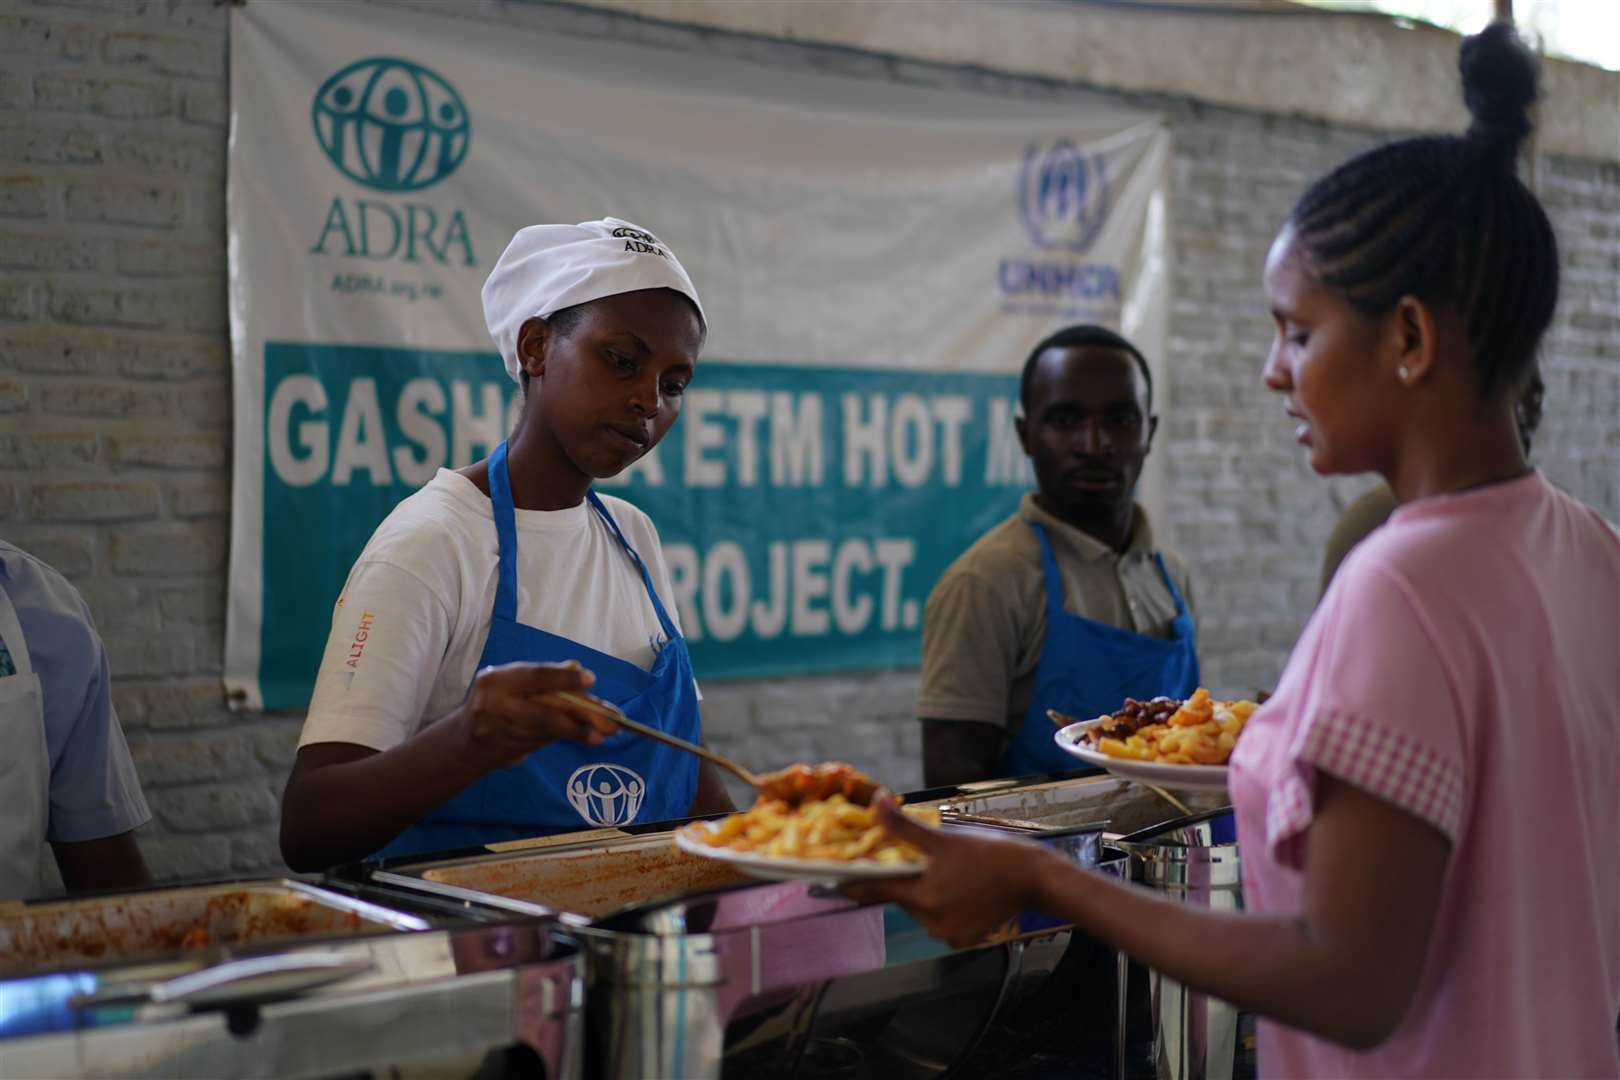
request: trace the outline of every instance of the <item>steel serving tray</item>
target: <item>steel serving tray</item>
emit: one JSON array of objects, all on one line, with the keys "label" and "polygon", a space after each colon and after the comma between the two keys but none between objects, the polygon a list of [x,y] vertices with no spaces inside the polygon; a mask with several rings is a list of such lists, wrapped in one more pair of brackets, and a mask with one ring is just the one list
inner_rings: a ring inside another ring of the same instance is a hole
[{"label": "steel serving tray", "polygon": [[445,1075],[544,1075],[554,1080],[578,1078],[583,1062],[583,962],[576,946],[553,935],[554,921],[530,918],[491,923],[466,921],[429,928],[426,919],[298,883],[278,882],[272,892],[297,884],[324,907],[361,915],[361,925],[340,934],[290,942],[269,934],[227,949],[173,951],[154,958],[109,961],[0,980],[0,1076],[105,1077],[141,1076],[324,1077],[408,1067],[438,1069]]},{"label": "steel serving tray", "polygon": [[330,939],[382,931],[402,932],[427,928],[423,919],[290,879],[154,888],[129,893],[57,900],[0,903],[0,977],[63,968],[157,958],[198,951],[239,949],[287,942]]},{"label": "steel serving tray", "polygon": [[[674,848],[669,832],[601,830],[369,868],[365,880],[462,904],[538,914],[557,911],[585,950],[591,1074],[612,1078],[672,1075],[703,1077],[931,1077],[997,1048],[992,1019],[1021,1004],[1025,1018],[1051,972],[1066,958],[1076,984],[1098,989],[1106,1003],[1113,989],[1112,953],[1069,956],[1072,929],[1031,912],[989,944],[959,951],[931,939],[897,907],[862,907],[806,882],[764,884],[746,881],[724,864],[687,856]],[[1084,864],[1107,863],[1102,821],[1117,833],[1164,821],[1180,813],[1151,792],[1106,775],[1001,782],[922,802],[940,806],[946,820],[968,814],[974,828],[1022,832]],[[1071,1040],[1078,1020],[1069,1004],[1037,1010],[1057,1041]],[[1106,1005],[1097,1014],[1103,1061],[1108,1052]]]},{"label": "steel serving tray", "polygon": [[[1068,928],[1009,926],[999,941],[960,951],[931,938],[899,908],[861,905],[806,882],[758,884],[725,865],[679,853],[668,830],[633,836],[603,830],[486,852],[464,853],[369,869],[366,881],[391,888],[417,890],[440,901],[513,911],[556,912],[586,952],[589,1072],[616,1080],[647,1076],[736,1077],[935,1076],[974,1045],[998,1008],[1037,987],[1063,954],[1069,938]],[[1100,829],[1066,831],[1075,851],[1095,857]]]},{"label": "steel serving tray", "polygon": [[1060,927],[957,950],[930,937],[898,907],[860,904],[810,882],[792,881],[729,886],[623,911],[577,933],[588,951],[592,1051],[601,1075],[619,1080],[647,1076],[794,1078],[934,1077],[975,1047],[997,1009],[1037,987],[1063,954],[1070,932]]},{"label": "steel serving tray", "polygon": [[557,912],[589,919],[600,918],[630,906],[747,880],[741,872],[723,863],[686,854],[675,848],[669,831],[633,836],[615,832],[608,835],[590,834],[582,838],[557,837],[531,847],[398,864],[370,871],[367,880],[418,890],[452,900],[491,904],[519,912]]},{"label": "steel serving tray", "polygon": [[[994,789],[984,793],[951,797],[938,804],[943,820],[964,815],[983,821],[1003,820],[1013,827],[1024,825],[1033,826],[1032,832],[1070,828],[1106,821],[1109,835],[1121,835],[1158,825],[1183,814],[1151,789],[1106,774]],[[1213,808],[1226,802],[1224,794],[1188,795],[1181,800],[1196,810]]]}]

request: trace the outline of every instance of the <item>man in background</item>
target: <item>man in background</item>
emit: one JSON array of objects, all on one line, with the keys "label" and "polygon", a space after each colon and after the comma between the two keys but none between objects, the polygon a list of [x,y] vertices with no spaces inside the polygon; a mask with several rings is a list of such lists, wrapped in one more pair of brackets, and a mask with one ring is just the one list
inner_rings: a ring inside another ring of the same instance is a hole
[{"label": "man in background", "polygon": [[931,786],[1070,768],[1076,763],[1055,746],[1049,708],[1083,720],[1118,710],[1126,697],[1187,696],[1199,685],[1188,572],[1178,556],[1161,549],[1134,493],[1156,429],[1149,365],[1130,341],[1100,326],[1078,325],[1062,329],[1035,346],[1023,367],[1018,435],[1034,467],[1038,490],[1024,496],[1016,513],[987,533],[950,566],[930,594],[925,613],[922,675],[917,711],[923,725],[924,779]]}]

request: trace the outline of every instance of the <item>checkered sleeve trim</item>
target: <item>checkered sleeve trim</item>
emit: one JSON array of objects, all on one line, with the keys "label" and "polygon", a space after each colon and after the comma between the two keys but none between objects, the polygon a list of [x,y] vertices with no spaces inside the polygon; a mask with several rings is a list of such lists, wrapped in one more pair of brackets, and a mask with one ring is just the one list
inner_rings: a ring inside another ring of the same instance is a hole
[{"label": "checkered sleeve trim", "polygon": [[1293,764],[1267,802],[1267,844],[1276,860],[1297,869],[1304,863],[1305,836],[1314,815],[1317,772],[1325,772],[1390,803],[1436,828],[1455,844],[1461,828],[1467,780],[1461,762],[1428,749],[1401,732],[1331,710],[1323,710],[1301,729],[1290,752]]}]

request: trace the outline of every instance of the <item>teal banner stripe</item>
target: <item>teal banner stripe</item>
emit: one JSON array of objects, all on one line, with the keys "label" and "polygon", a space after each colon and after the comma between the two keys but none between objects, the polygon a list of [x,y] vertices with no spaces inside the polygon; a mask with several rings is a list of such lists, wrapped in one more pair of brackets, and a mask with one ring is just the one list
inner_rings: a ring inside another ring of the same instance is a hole
[{"label": "teal banner stripe", "polygon": [[[706,359],[684,401],[681,420],[652,455],[600,489],[641,506],[658,526],[700,680],[910,666],[918,659],[922,605],[939,574],[967,545],[1013,510],[1028,477],[1011,422],[1016,376],[732,363]],[[266,345],[263,603],[260,683],[267,709],[296,708],[306,704],[341,583],[377,523],[440,466],[459,467],[486,455],[507,429],[519,393],[492,354],[274,342]]]}]

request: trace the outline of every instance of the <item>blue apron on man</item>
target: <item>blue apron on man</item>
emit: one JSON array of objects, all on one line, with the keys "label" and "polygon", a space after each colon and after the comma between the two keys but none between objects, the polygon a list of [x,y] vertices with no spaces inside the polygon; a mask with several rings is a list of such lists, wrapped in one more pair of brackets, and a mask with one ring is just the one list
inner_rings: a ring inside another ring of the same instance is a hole
[{"label": "blue apron on man", "polygon": [[[595,746],[561,739],[532,752],[519,764],[490,772],[425,815],[377,854],[383,857],[407,856],[552,833],[572,828],[617,826],[685,817],[696,795],[698,759],[624,730]],[[517,536],[505,442],[490,455],[489,487],[499,545],[498,582],[490,631],[477,668],[508,663],[576,661],[596,675],[592,693],[622,709],[629,717],[695,743],[700,737],[699,705],[688,651],[654,588],[645,566],[594,491],[586,494],[592,508],[609,527],[641,577],[665,636],[650,672],[578,642],[517,622]]]},{"label": "blue apron on man", "polygon": [[1200,685],[1193,619],[1159,555],[1153,556],[1176,605],[1169,638],[1150,637],[1065,611],[1063,584],[1046,528],[1038,522],[1028,522],[1038,541],[1042,557],[1047,624],[1030,705],[1003,759],[1003,774],[1011,776],[1070,769],[1079,764],[1054,743],[1055,726],[1045,712],[1050,708],[1081,720],[1116,712],[1127,697],[1146,699],[1158,696],[1187,697]]}]

